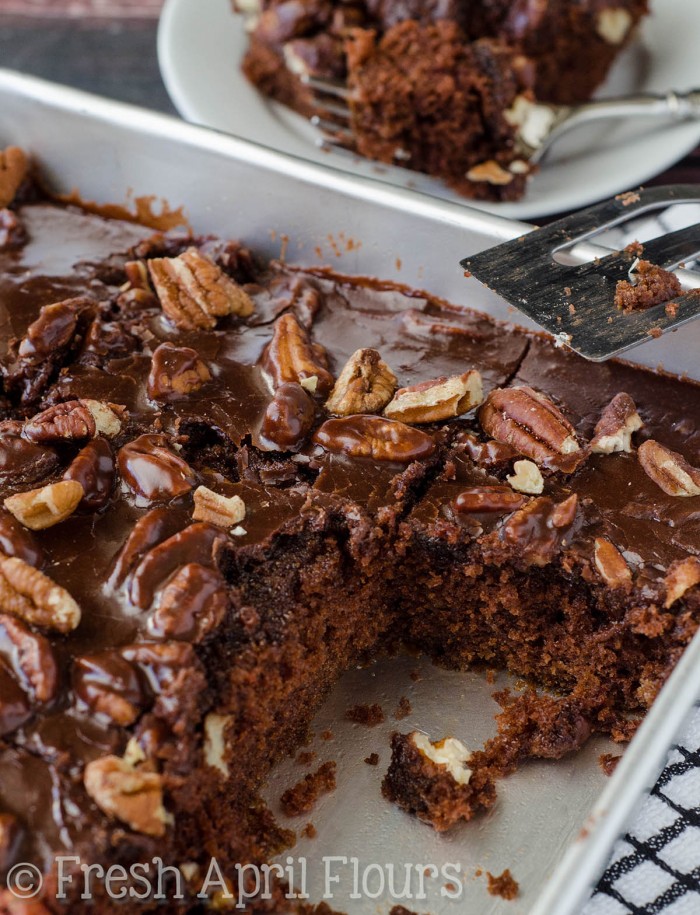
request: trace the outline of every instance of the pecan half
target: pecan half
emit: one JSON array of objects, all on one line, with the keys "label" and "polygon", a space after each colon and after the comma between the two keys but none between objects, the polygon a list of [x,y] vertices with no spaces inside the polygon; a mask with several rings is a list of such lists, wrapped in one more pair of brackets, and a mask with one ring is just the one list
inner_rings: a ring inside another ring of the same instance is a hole
[{"label": "pecan half", "polygon": [[196,479],[195,473],[189,465],[171,449],[169,439],[163,434],[144,434],[121,448],[117,457],[118,466],[121,477],[134,493],[150,502],[174,498],[187,492],[194,486]]},{"label": "pecan half", "polygon": [[700,558],[693,556],[679,561],[672,564],[667,573],[665,579],[666,595],[664,606],[667,609],[684,596],[686,592],[700,584]]},{"label": "pecan half", "polygon": [[543,492],[544,482],[542,475],[536,464],[528,460],[519,460],[514,462],[513,466],[515,473],[507,477],[507,481],[513,489],[519,492],[534,495],[538,495]]},{"label": "pecan half", "polygon": [[112,438],[120,432],[125,411],[122,406],[87,399],[58,403],[41,412],[25,423],[22,432],[23,437],[36,444],[51,442],[80,440],[93,437],[99,433]]},{"label": "pecan half", "polygon": [[134,831],[156,837],[164,836],[168,818],[163,802],[163,788],[161,776],[155,772],[136,767],[121,757],[111,755],[88,762],[84,772],[84,785],[88,794],[104,813],[125,823]]},{"label": "pecan half", "polygon": [[216,264],[195,248],[190,248],[174,258],[155,258],[147,261],[152,282],[164,313],[178,327],[189,330],[200,328],[211,329],[216,325],[217,318],[230,315],[246,317],[252,314],[254,306],[248,294]]},{"label": "pecan half", "polygon": [[[24,831],[19,821],[14,815],[7,813],[0,813],[0,874],[4,877],[12,864],[16,861]],[[0,912],[2,912],[3,901],[0,895]],[[13,911],[8,908],[9,913]]]},{"label": "pecan half", "polygon": [[454,505],[456,511],[462,513],[510,513],[523,506],[526,501],[522,495],[513,491],[510,487],[501,485],[486,485],[473,487],[460,493],[455,500]]},{"label": "pecan half", "polygon": [[16,556],[32,566],[38,568],[43,564],[43,552],[32,534],[17,521],[10,513],[0,510],[0,553],[4,554],[9,557]]},{"label": "pecan half", "polygon": [[285,382],[294,382],[313,387],[311,393],[317,392],[325,397],[334,385],[334,378],[328,370],[327,355],[323,347],[310,341],[309,336],[293,314],[285,313],[275,322],[273,336],[263,353],[261,361],[262,368],[270,376],[274,390]]},{"label": "pecan half", "polygon": [[77,481],[83,488],[84,495],[79,507],[94,511],[101,510],[107,503],[113,490],[116,474],[114,457],[108,441],[104,438],[98,437],[86,445],[74,459],[64,474],[64,479]]},{"label": "pecan half", "polygon": [[553,560],[565,542],[567,533],[575,521],[577,509],[577,495],[573,494],[557,505],[550,498],[542,497],[534,499],[510,516],[505,522],[501,532],[502,540],[516,551],[517,557],[527,565],[544,566]]},{"label": "pecan half", "polygon": [[48,305],[42,307],[38,317],[29,327],[19,346],[18,353],[21,358],[35,364],[65,350],[72,341],[76,331],[79,309],[86,305],[87,299],[75,298]]},{"label": "pecan half", "polygon": [[366,348],[357,350],[350,358],[342,370],[325,405],[328,412],[341,416],[363,413],[379,413],[391,400],[397,386],[397,378],[375,349]]},{"label": "pecan half", "polygon": [[6,421],[0,425],[0,482],[7,482],[13,485],[34,483],[47,476],[55,469],[59,462],[57,454],[52,450],[35,445],[21,437],[22,424],[14,421]]},{"label": "pecan half", "polygon": [[26,527],[32,530],[42,530],[53,526],[63,521],[73,513],[83,498],[84,492],[82,485],[74,480],[63,480],[40,488],[16,494],[4,500],[5,508]]},{"label": "pecan half", "polygon": [[31,717],[33,704],[49,702],[55,697],[58,684],[58,671],[52,649],[47,639],[29,629],[23,622],[8,615],[0,614],[0,735],[9,733],[22,725]]},{"label": "pecan half", "polygon": [[594,453],[609,454],[617,452],[632,452],[631,440],[632,434],[642,428],[643,422],[637,411],[634,401],[628,394],[622,392],[617,394],[605,408],[595,428],[593,438],[590,443],[590,450]]},{"label": "pecan half", "polygon": [[199,642],[220,625],[225,616],[229,603],[223,580],[218,573],[198,563],[188,563],[173,576],[161,592],[157,607],[148,622],[148,630],[154,637]]},{"label": "pecan half", "polygon": [[22,622],[8,615],[0,614],[0,633],[3,650],[18,678],[27,691],[31,700],[42,703],[50,702],[56,694],[58,686],[58,670],[50,643],[45,637],[32,631]]},{"label": "pecan half", "polygon": [[199,563],[209,568],[215,568],[215,553],[218,545],[224,541],[226,536],[220,529],[208,524],[197,522],[163,541],[149,551],[138,564],[134,570],[130,585],[130,599],[134,605],[145,610],[152,605],[157,591],[182,565],[184,561]]},{"label": "pecan half", "polygon": [[594,542],[594,564],[606,584],[613,589],[630,586],[632,578],[631,571],[620,551],[606,538],[597,537]]},{"label": "pecan half", "polygon": [[245,518],[246,510],[244,501],[237,495],[226,497],[216,493],[204,486],[200,486],[193,492],[194,508],[192,516],[195,521],[207,522],[221,528],[228,529],[238,524]]},{"label": "pecan half", "polygon": [[258,438],[254,443],[260,449],[266,451],[291,451],[298,450],[306,440],[314,425],[316,418],[316,407],[314,401],[300,384],[289,382],[280,385],[275,392],[273,399],[268,406],[263,417]]},{"label": "pecan half", "polygon": [[651,439],[641,444],[638,450],[638,458],[642,467],[649,477],[668,495],[680,497],[690,497],[700,495],[700,469],[692,467],[682,455]]},{"label": "pecan half", "polygon": [[67,591],[41,572],[17,557],[9,557],[1,556],[0,561],[0,610],[15,615],[32,624],[66,633],[76,628],[80,622],[81,614],[79,606]]},{"label": "pecan half", "polygon": [[577,440],[574,428],[550,399],[528,386],[496,389],[489,394],[479,413],[479,419],[484,430],[495,439],[512,446],[525,456],[546,467],[557,469],[567,473],[573,472],[586,456]]},{"label": "pecan half", "polygon": [[92,438],[96,433],[96,426],[91,413],[81,401],[77,400],[56,404],[41,412],[25,423],[22,434],[28,440],[35,443],[78,440]]},{"label": "pecan half", "polygon": [[189,347],[178,347],[168,341],[159,345],[153,353],[151,367],[147,384],[148,393],[150,398],[157,401],[171,401],[181,399],[200,390],[205,383],[211,380],[211,374],[207,366],[199,356],[196,350]]},{"label": "pecan half", "polygon": [[181,527],[181,521],[165,507],[159,507],[151,510],[137,521],[117,557],[109,581],[114,588],[122,585],[139,560],[152,548],[177,532]]},{"label": "pecan half", "polygon": [[29,168],[29,163],[26,155],[20,147],[9,146],[0,151],[0,207],[6,207],[12,203],[19,188],[27,176]]},{"label": "pecan half", "polygon": [[386,408],[384,412],[387,417],[410,423],[424,423],[440,421],[456,417],[479,405],[483,400],[482,378],[479,372],[474,369],[462,374],[449,377],[442,377],[400,389]]},{"label": "pecan half", "polygon": [[313,440],[330,452],[347,454],[353,457],[370,458],[374,460],[401,463],[407,463],[430,456],[435,451],[436,443],[430,435],[398,421],[370,415],[359,415],[350,417],[327,420],[317,431]]},{"label": "pecan half", "polygon": [[77,658],[74,664],[72,675],[73,690],[82,703],[93,713],[103,715],[121,726],[128,726],[136,720],[145,705],[146,699],[136,668],[125,659],[116,651],[109,650],[92,655],[88,655]]},{"label": "pecan half", "polygon": [[20,247],[27,241],[28,236],[25,228],[15,212],[7,208],[0,208],[0,251]]}]

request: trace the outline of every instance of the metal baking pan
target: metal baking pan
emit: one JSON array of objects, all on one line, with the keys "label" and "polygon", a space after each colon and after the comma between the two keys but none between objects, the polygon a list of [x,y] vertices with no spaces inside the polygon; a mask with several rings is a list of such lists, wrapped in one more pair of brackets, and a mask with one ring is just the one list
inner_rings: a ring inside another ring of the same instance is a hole
[{"label": "metal baking pan", "polygon": [[[482,674],[441,671],[422,659],[402,657],[346,674],[314,721],[316,761],[337,760],[339,787],[310,814],[318,837],[301,839],[288,853],[296,885],[318,902],[328,888],[333,909],[354,913],[385,913],[398,901],[417,912],[443,913],[569,915],[579,913],[617,837],[661,769],[668,748],[697,698],[700,639],[693,640],[610,780],[596,764],[599,753],[616,749],[609,741],[594,739],[579,753],[555,763],[533,762],[500,784],[499,802],[489,814],[442,837],[382,801],[378,784],[388,761],[388,733],[395,728],[422,728],[435,737],[453,734],[475,749],[494,731],[492,691],[509,681],[504,674],[493,685]],[[281,244],[289,261],[309,264],[328,263],[342,271],[395,279],[503,319],[514,318],[506,304],[474,282],[466,283],[457,264],[461,257],[522,233],[528,226],[296,159],[171,118],[94,97],[0,69],[0,145],[19,144],[33,153],[57,191],[79,188],[82,199],[118,203],[149,194],[183,207],[194,229],[242,239],[266,255],[279,256]],[[697,376],[700,321],[673,335],[634,350],[635,361]],[[387,713],[387,721],[375,729],[343,721],[348,704],[379,701]],[[521,885],[520,897],[511,903],[488,895],[483,871],[500,874],[507,866]],[[283,762],[270,779],[268,794],[273,810],[284,787],[297,781],[306,770],[292,760]],[[394,891],[404,889],[404,865],[424,874],[425,898],[413,879],[407,884],[410,895],[397,899],[387,877],[394,864]],[[414,711],[398,724],[390,714],[401,696],[408,696]],[[380,767],[367,766],[363,759],[374,751],[380,755]],[[409,675],[418,668],[423,676],[418,682]],[[320,738],[328,728],[334,739]]]}]

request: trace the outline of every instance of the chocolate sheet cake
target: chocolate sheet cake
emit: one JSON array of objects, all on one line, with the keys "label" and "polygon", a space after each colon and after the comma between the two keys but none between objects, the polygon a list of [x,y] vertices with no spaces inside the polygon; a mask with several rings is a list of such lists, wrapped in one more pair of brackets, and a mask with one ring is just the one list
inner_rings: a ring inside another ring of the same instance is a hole
[{"label": "chocolate sheet cake", "polygon": [[385,0],[233,0],[234,9],[246,15],[251,41],[242,66],[245,74],[262,92],[308,116],[318,112],[317,101],[302,79],[307,76],[347,83],[354,148],[364,156],[441,177],[466,196],[489,199],[516,199],[523,194],[529,169],[514,143],[520,116],[533,99],[571,105],[589,99],[647,11],[647,0],[545,0],[535,3],[524,0],[408,0],[404,3]]},{"label": "chocolate sheet cake", "polygon": [[505,703],[502,727],[480,762],[504,773],[528,755],[556,758],[597,730],[625,740],[697,629],[700,612],[700,400],[696,384],[616,363],[591,365],[537,337],[471,311],[389,283],[259,260],[239,242],[153,230],[46,199],[28,178],[22,154],[6,151],[0,160],[0,306],[3,325],[0,452],[0,870],[31,860],[48,875],[38,911],[143,912],[145,900],[110,901],[105,895],[83,903],[77,878],[67,889],[69,903],[55,901],[57,853],[108,866],[161,858],[181,873],[186,892],[197,894],[205,862],[215,857],[233,885],[236,863],[263,862],[294,838],[276,825],[257,792],[275,760],[301,747],[314,711],[345,669],[405,644],[450,667],[499,666],[562,693],[558,701]]}]

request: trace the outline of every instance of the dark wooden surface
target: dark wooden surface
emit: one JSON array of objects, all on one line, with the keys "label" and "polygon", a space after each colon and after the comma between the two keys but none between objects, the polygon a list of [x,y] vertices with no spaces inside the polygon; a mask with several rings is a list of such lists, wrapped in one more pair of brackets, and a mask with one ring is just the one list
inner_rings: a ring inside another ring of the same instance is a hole
[{"label": "dark wooden surface", "polygon": [[[157,17],[163,0],[0,0],[0,66],[11,68],[110,97],[166,112],[175,113],[159,74],[156,52]],[[700,146],[696,151],[671,169],[647,183],[700,182]]]}]

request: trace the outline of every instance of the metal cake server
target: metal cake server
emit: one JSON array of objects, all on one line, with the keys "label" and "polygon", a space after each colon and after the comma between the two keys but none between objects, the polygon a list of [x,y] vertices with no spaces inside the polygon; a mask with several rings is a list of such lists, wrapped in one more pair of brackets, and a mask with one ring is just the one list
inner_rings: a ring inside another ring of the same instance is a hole
[{"label": "metal cake server", "polygon": [[619,195],[507,242],[463,259],[460,264],[467,271],[558,339],[563,344],[591,361],[602,361],[700,316],[700,288],[693,288],[666,302],[641,311],[624,313],[613,304],[617,282],[625,279],[635,284],[635,269],[638,256],[669,271],[684,265],[700,254],[700,223],[660,235],[642,244],[640,253],[626,249],[607,254],[605,249],[597,249],[599,255],[585,263],[561,263],[565,259],[575,260],[580,247],[602,233],[635,217],[676,204],[700,202],[700,185],[676,185],[644,189]]},{"label": "metal cake server", "polygon": [[[557,140],[572,130],[600,120],[619,120],[636,117],[670,121],[679,121],[700,119],[700,88],[686,92],[669,91],[664,94],[645,93],[593,101],[575,105],[559,105],[540,102],[534,103],[521,98],[507,115],[516,129],[515,153],[532,164],[539,163]],[[315,106],[320,113],[311,116],[311,123],[320,131],[320,144],[355,150],[349,103],[353,93],[342,80],[314,77],[301,72],[300,79],[312,92]],[[410,161],[406,159],[397,163],[410,169]]]}]

